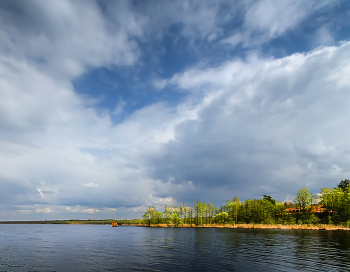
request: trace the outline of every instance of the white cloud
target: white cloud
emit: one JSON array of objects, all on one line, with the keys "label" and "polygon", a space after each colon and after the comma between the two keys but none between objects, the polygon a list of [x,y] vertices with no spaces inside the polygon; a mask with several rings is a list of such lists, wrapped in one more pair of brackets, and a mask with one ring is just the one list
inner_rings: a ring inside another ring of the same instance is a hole
[{"label": "white cloud", "polygon": [[[219,67],[210,67],[202,69],[199,67],[192,68],[184,72],[175,75],[170,79],[164,82],[168,84],[172,84],[177,86],[181,89],[193,92],[194,91],[206,92],[207,91],[213,91],[214,88],[216,91],[228,85],[232,81],[241,75],[242,70],[246,69],[247,63],[242,62],[239,58],[237,60],[228,62],[220,65]],[[259,65],[258,61],[247,65]]]},{"label": "white cloud", "polygon": [[233,46],[235,46],[249,39],[249,35],[248,33],[244,33],[244,34],[238,32],[231,36],[222,40],[221,42],[224,43],[229,44]]},{"label": "white cloud", "polygon": [[257,1],[250,7],[245,16],[245,27],[254,31],[257,31],[265,33],[271,38],[275,36],[280,35],[285,32],[285,31],[294,27],[303,19],[309,14],[314,7],[316,1],[300,2],[288,2],[273,0],[263,0],[261,1]]},{"label": "white cloud", "polygon": [[47,208],[38,209],[37,208],[35,212],[38,213],[50,213],[55,212],[49,207],[45,207]]},{"label": "white cloud", "polygon": [[[215,190],[222,191],[223,186],[230,185],[232,193],[242,195],[263,194],[258,188],[275,188],[282,199],[282,193],[307,185],[316,190],[332,181],[336,182],[344,178],[350,172],[346,162],[349,158],[350,150],[347,138],[347,121],[350,117],[349,106],[349,94],[346,82],[347,76],[341,72],[349,61],[350,41],[337,47],[324,47],[305,54],[296,54],[280,59],[254,59],[247,63],[235,60],[214,68],[191,68],[167,81],[195,95],[199,94],[193,91],[205,89],[205,97],[197,106],[197,119],[180,124],[175,131],[175,140],[166,145],[160,158],[151,162],[159,167],[155,168],[154,177],[164,181],[173,176],[176,182],[182,183],[191,180],[196,189],[208,187],[213,194]],[[335,172],[334,164],[339,166]]]},{"label": "white cloud", "polygon": [[[236,32],[232,36],[222,39],[222,42],[234,46],[241,44],[245,47],[258,46],[267,42],[274,38],[281,36],[294,29],[304,20],[314,13],[325,8],[329,9],[333,6],[337,4],[338,1],[298,1],[292,2],[273,0],[261,0],[259,1],[255,1],[252,5],[248,6],[244,16],[244,22],[241,31]],[[329,31],[329,25],[323,24],[318,31],[318,43],[316,44],[327,45],[334,41],[333,40]]]},{"label": "white cloud", "polygon": [[95,183],[83,183],[83,186],[86,187],[99,187],[99,185]]},{"label": "white cloud", "polygon": [[[73,208],[69,207],[68,211],[74,213],[83,213],[92,214],[101,212],[101,210],[94,208],[86,208],[78,206],[77,206]],[[114,211],[116,210],[111,210]]]},{"label": "white cloud", "polygon": [[315,44],[318,45],[331,45],[335,43],[335,39],[332,34],[329,26],[323,25],[325,26],[320,27],[318,31],[316,32],[315,37],[316,35]]},{"label": "white cloud", "polygon": [[132,38],[142,35],[142,22],[137,22],[137,13],[132,14],[127,4],[120,2],[114,4],[111,20],[105,20],[102,10],[95,1],[68,1],[64,0],[47,2],[33,1],[24,3],[16,1],[6,4],[9,6],[1,10],[1,26],[0,35],[2,42],[0,48],[1,55],[11,55],[19,59],[25,59],[43,72],[60,79],[73,78],[85,72],[87,68],[112,65],[131,65],[137,60],[139,53],[138,48]]}]

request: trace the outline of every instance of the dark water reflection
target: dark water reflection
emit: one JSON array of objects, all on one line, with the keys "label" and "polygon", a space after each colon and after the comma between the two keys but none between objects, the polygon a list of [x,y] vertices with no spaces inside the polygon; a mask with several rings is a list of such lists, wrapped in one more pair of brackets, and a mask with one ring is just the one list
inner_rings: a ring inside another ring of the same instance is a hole
[{"label": "dark water reflection", "polygon": [[78,225],[0,225],[0,271],[177,271],[350,271],[350,233],[345,231],[277,230],[221,229],[153,228],[122,227]]}]

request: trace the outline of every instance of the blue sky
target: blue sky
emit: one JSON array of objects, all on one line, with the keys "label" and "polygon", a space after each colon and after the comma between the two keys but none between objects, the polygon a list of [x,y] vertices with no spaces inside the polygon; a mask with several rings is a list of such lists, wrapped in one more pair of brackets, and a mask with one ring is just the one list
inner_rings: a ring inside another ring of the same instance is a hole
[{"label": "blue sky", "polygon": [[237,195],[242,200],[268,194],[281,201],[292,200],[298,189],[304,186],[316,194],[323,186],[333,187],[341,180],[350,176],[348,129],[350,95],[348,75],[350,71],[350,1],[282,1],[272,0],[250,1],[37,1],[1,1],[0,6],[0,183],[0,220],[88,218],[138,218],[150,204],[161,210],[165,204],[174,205],[195,200],[210,201],[218,206]]}]

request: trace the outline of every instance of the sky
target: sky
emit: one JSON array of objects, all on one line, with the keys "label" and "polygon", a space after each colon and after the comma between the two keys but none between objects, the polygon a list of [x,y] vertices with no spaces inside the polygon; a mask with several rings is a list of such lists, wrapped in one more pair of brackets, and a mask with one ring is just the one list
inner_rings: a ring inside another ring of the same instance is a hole
[{"label": "sky", "polygon": [[273,0],[219,1],[184,0],[172,1],[129,1],[5,0],[0,2],[0,220],[101,219],[112,218],[127,219],[140,218],[149,205],[163,212],[164,204],[177,205],[186,202],[188,207],[197,200],[220,206],[236,196],[241,200],[271,196],[280,201],[292,201],[299,188],[306,187],[315,194],[323,187],[334,187],[342,180],[350,177],[350,1],[332,0],[286,1]]}]

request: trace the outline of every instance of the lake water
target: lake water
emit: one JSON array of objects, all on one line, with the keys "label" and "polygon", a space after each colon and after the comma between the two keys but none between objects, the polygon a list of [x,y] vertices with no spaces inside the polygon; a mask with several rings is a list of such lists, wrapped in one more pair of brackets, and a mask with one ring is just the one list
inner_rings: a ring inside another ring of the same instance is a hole
[{"label": "lake water", "polygon": [[114,228],[102,225],[0,225],[0,271],[350,271],[350,232],[342,231],[278,230],[193,228],[164,228],[122,227]]}]

